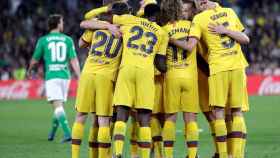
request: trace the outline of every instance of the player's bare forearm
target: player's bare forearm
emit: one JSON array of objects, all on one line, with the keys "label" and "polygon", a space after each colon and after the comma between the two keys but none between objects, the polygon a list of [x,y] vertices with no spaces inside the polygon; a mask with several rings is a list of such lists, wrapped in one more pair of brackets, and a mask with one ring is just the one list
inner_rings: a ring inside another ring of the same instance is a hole
[{"label": "player's bare forearm", "polygon": [[237,31],[233,31],[228,29],[227,30],[225,34],[230,37],[234,39],[236,41],[241,44],[248,44],[250,43],[250,39],[249,38],[245,33]]},{"label": "player's bare forearm", "polygon": [[79,79],[80,77],[80,67],[79,62],[77,57],[76,57],[72,59],[71,60],[70,62],[73,69],[77,78]]},{"label": "player's bare forearm", "polygon": [[197,44],[197,40],[195,38],[191,38],[187,41],[188,40],[178,40],[170,38],[169,42],[175,45],[176,45],[176,46],[188,51],[189,52],[191,52],[196,45]]},{"label": "player's bare forearm", "polygon": [[94,29],[92,30],[97,29],[105,29],[110,31],[114,36],[119,37],[121,36],[121,32],[118,26],[104,21],[96,20],[98,19],[95,19],[91,20],[86,20],[81,22],[80,27],[84,29]]},{"label": "player's bare forearm", "polygon": [[84,29],[89,29],[93,30],[98,29],[107,29],[109,24],[109,23],[102,21],[101,21],[97,19],[94,19],[90,20],[85,20],[80,23],[80,27]]},{"label": "player's bare forearm", "polygon": [[213,24],[212,23],[208,25],[208,28],[211,33],[219,35],[226,35],[232,38],[236,41],[241,44],[249,44],[250,40],[248,36],[244,33],[239,31],[234,31],[229,29],[222,25],[219,25]]}]

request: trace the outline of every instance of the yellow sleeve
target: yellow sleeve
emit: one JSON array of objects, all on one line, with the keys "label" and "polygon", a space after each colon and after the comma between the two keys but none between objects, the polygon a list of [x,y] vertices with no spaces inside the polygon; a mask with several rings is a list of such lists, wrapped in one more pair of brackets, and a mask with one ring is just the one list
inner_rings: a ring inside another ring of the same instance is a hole
[{"label": "yellow sleeve", "polygon": [[81,38],[82,38],[83,41],[87,43],[91,43],[93,35],[93,31],[89,30],[86,30],[83,34]]},{"label": "yellow sleeve", "polygon": [[113,24],[117,24],[121,25],[126,24],[131,22],[129,21],[133,21],[134,18],[132,17],[134,16],[128,15],[114,15],[113,18]]},{"label": "yellow sleeve", "polygon": [[108,11],[109,7],[107,6],[105,6],[100,8],[94,9],[93,9],[89,11],[86,13],[84,18],[87,20],[91,19],[103,13],[109,12]]},{"label": "yellow sleeve", "polygon": [[159,46],[159,52],[158,50],[157,54],[166,55],[166,51],[168,46],[169,41],[169,37],[167,32],[163,30],[162,29],[162,33],[160,37],[161,37],[160,45]]},{"label": "yellow sleeve", "polygon": [[245,31],[245,28],[241,22],[239,18],[236,14],[234,10],[232,9],[231,8],[232,16],[235,20],[236,24],[236,26],[237,30],[241,32]]},{"label": "yellow sleeve", "polygon": [[199,18],[195,17],[192,22],[189,34],[188,36],[191,37],[197,38],[199,40],[201,37],[202,32],[201,29],[200,22]]}]

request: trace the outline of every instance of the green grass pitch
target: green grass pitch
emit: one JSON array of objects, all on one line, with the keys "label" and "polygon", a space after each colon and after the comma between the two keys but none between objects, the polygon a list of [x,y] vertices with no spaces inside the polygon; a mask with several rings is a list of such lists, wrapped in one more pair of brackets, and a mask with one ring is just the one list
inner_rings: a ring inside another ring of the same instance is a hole
[{"label": "green grass pitch", "polygon": [[[50,119],[52,115],[52,111],[51,106],[47,104],[45,100],[31,101],[0,101],[0,158],[70,158],[70,144],[59,144],[62,137],[62,131],[59,130],[55,142],[47,142],[47,136],[50,126]],[[248,140],[246,158],[280,158],[280,97],[250,97],[251,111],[246,115],[248,130]],[[200,114],[199,119],[199,125],[201,129],[200,138],[200,144],[199,153],[202,158],[211,158],[213,147],[207,124],[204,118]],[[177,140],[175,150],[175,158],[183,158],[185,148],[183,144],[183,134],[182,130],[183,124],[180,117],[177,126]],[[66,109],[70,124],[72,125],[74,118],[74,100],[67,101]],[[82,146],[81,158],[87,158],[87,134],[89,123],[88,121]],[[128,150],[125,150],[126,154],[128,154]]]}]

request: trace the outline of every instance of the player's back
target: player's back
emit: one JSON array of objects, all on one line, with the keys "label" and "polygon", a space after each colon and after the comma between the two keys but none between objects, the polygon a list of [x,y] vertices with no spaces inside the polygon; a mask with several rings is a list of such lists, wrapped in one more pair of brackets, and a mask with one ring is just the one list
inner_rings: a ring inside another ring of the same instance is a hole
[{"label": "player's back", "polygon": [[[197,76],[197,72],[196,53],[196,48],[194,48],[192,52],[187,52],[187,51],[175,46],[176,45],[169,44],[167,51],[167,65],[168,67],[167,76],[174,77],[190,77],[192,78]],[[169,38],[171,38],[179,40],[186,40],[186,36],[189,32],[191,26],[191,22],[186,20],[181,20],[171,23],[171,22],[164,26],[163,28],[168,34]]]},{"label": "player's back", "polygon": [[70,72],[68,67],[68,63],[70,59],[76,57],[76,54],[72,38],[62,33],[56,32],[52,32],[40,38],[37,44],[33,58],[38,59],[38,60],[42,57],[43,57],[45,66],[45,70],[46,72],[45,77],[47,80],[53,78],[58,78],[69,79],[70,77]]},{"label": "player's back", "polygon": [[146,19],[130,15],[124,15],[120,16],[114,16],[113,21],[116,24],[121,24],[121,30],[123,34],[123,50],[121,66],[128,65],[132,65],[138,67],[145,68],[149,68],[153,69],[153,65],[154,59],[156,53],[165,53],[160,51],[160,45],[164,35],[165,35],[161,27],[154,22],[152,22]]},{"label": "player's back", "polygon": [[[225,8],[218,6],[214,9],[210,9],[202,12],[194,17],[193,22],[194,28],[200,27],[200,30],[191,29],[190,37],[191,36],[198,33],[201,34],[201,40],[203,40],[207,46],[209,55],[208,59],[210,66],[211,70],[211,74],[222,71],[238,68],[244,67],[244,62],[242,62],[243,58],[242,52],[240,44],[233,39],[225,35],[218,35],[210,32],[208,27],[210,23],[216,25],[220,24],[223,25],[229,29],[235,31],[242,31],[245,29],[240,22],[234,11],[230,8]],[[227,61],[226,63],[225,65],[225,61]]]},{"label": "player's back", "polygon": [[122,47],[122,40],[121,38],[117,38],[110,33],[109,31],[105,30],[96,30],[94,31],[88,30],[83,34],[82,38],[84,41],[91,44],[89,52],[88,57],[84,66],[83,72],[87,73],[91,73],[102,74],[108,78],[112,80],[116,79],[117,72],[119,65],[121,57]]}]

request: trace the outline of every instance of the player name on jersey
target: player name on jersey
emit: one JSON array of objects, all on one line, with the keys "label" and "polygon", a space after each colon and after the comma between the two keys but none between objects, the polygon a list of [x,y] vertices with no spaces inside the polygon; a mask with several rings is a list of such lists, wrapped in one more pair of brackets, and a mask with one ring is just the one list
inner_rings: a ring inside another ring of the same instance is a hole
[{"label": "player name on jersey", "polygon": [[223,17],[227,17],[228,16],[226,12],[222,12],[211,16],[210,18],[213,20],[216,20]]},{"label": "player name on jersey", "polygon": [[159,31],[158,30],[157,28],[153,26],[149,21],[149,23],[145,21],[141,21],[141,23],[140,24],[145,27],[155,32]]},{"label": "player name on jersey", "polygon": [[189,31],[189,29],[185,28],[176,28],[174,29],[173,29],[169,32],[168,33],[169,37],[171,37],[177,33],[188,33]]},{"label": "player name on jersey", "polygon": [[47,37],[46,39],[48,42],[54,40],[64,41],[67,39],[65,37],[55,36],[49,36],[51,37]]}]

